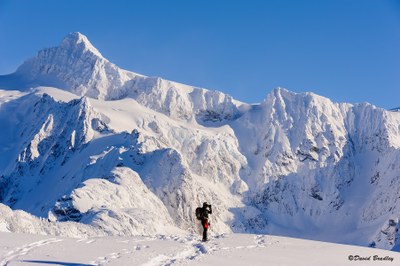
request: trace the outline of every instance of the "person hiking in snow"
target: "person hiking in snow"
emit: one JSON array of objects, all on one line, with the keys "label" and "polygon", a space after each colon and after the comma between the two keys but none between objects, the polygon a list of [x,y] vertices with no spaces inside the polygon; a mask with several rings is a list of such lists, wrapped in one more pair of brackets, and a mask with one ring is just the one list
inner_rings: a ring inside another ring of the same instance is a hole
[{"label": "person hiking in snow", "polygon": [[209,227],[209,223],[208,218],[209,218],[209,214],[212,214],[212,209],[211,205],[207,204],[207,202],[204,202],[201,211],[201,223],[203,227],[203,237],[202,241],[204,242],[208,240],[207,237],[207,232]]}]

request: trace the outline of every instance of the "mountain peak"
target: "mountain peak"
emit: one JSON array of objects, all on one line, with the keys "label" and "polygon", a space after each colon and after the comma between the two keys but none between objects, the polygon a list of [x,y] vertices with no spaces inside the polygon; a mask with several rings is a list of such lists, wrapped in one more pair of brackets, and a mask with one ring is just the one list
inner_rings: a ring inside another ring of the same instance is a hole
[{"label": "mountain peak", "polygon": [[103,58],[103,57],[99,51],[93,46],[86,36],[79,32],[71,32],[64,38],[60,46],[62,48],[68,50],[80,50],[83,52],[89,51],[99,57]]}]

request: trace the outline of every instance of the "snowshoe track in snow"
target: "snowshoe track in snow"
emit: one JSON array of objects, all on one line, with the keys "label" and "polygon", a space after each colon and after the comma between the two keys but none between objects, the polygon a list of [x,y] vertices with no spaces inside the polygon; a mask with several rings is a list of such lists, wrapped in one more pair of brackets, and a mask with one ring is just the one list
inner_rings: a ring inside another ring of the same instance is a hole
[{"label": "snowshoe track in snow", "polygon": [[[383,258],[393,258],[393,263],[378,263],[397,265],[400,260],[399,253],[381,250],[342,245],[338,245],[320,242],[265,235],[232,234],[214,235],[206,242],[200,242],[199,235],[179,236],[163,236],[105,237],[81,239],[64,238],[60,239],[43,236],[18,234],[0,233],[0,266],[80,265],[85,266],[143,266],[224,265],[253,265],[257,266],[272,265],[287,265],[311,266],[326,265],[333,266],[354,265],[354,261],[348,261],[349,254],[364,256],[376,254]],[[289,251],[292,256],[287,256]],[[375,265],[372,261],[370,265]]]},{"label": "snowshoe track in snow", "polygon": [[63,241],[62,239],[50,238],[51,239],[47,239],[31,243],[31,244],[24,245],[16,248],[7,253],[4,257],[0,258],[1,259],[0,264],[0,266],[4,266],[8,265],[8,263],[20,256],[22,256],[28,254],[31,250],[47,245],[54,243]]},{"label": "snowshoe track in snow", "polygon": [[98,266],[106,265],[110,263],[110,261],[117,259],[119,259],[121,257],[121,253],[117,252],[112,252],[114,253],[107,254],[106,256],[102,257],[98,257],[96,261],[92,261],[88,263],[91,264]]}]

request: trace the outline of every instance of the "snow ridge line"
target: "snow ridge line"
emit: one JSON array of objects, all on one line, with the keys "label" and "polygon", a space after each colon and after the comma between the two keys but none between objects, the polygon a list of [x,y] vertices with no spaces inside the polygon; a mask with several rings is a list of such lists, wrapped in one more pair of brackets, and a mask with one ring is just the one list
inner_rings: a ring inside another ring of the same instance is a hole
[{"label": "snow ridge line", "polygon": [[25,245],[22,246],[10,251],[2,258],[0,258],[1,259],[0,264],[0,266],[5,266],[14,259],[20,256],[26,255],[28,253],[32,250],[39,247],[54,243],[63,241],[62,239],[50,238],[51,239],[47,239],[35,242]]}]

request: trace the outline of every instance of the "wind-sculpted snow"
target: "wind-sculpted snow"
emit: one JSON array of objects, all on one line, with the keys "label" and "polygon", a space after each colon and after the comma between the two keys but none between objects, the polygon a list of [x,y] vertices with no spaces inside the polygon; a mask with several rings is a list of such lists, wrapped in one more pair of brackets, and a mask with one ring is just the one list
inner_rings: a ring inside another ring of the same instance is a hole
[{"label": "wind-sculpted snow", "polygon": [[[359,236],[355,242],[360,243],[370,241],[375,246],[381,246],[376,242],[385,241],[380,233],[377,241],[372,240],[372,235],[380,231],[376,227],[372,230],[366,226],[386,224],[390,219],[394,225],[398,223],[399,212],[396,207],[400,198],[399,184],[397,175],[398,149],[398,117],[394,114],[368,104],[357,105],[335,104],[327,99],[311,94],[295,94],[281,89],[273,91],[267,98],[265,102],[240,118],[233,125],[247,159],[252,162],[251,171],[246,176],[249,184],[254,184],[250,201],[266,213],[264,219],[270,223],[265,228],[286,235],[288,231],[279,227],[288,227],[301,233],[288,233],[311,238],[320,237],[337,241],[342,241],[354,231],[368,232],[368,237]],[[398,238],[392,235],[391,246],[395,244]],[[342,235],[336,239],[332,230]],[[249,136],[256,141],[249,141],[244,136]]]},{"label": "wind-sculpted snow", "polygon": [[54,235],[70,237],[86,237],[105,236],[106,234],[100,230],[84,224],[71,222],[55,223],[43,218],[39,218],[21,210],[14,211],[5,205],[0,203],[0,210],[1,216],[0,223],[2,232],[8,232],[21,233]]},{"label": "wind-sculpted snow", "polygon": [[91,235],[128,235],[185,232],[200,232],[193,210],[205,201],[212,203],[211,228],[215,232],[239,232],[268,233],[390,249],[399,247],[400,153],[400,113],[381,109],[369,104],[334,103],[328,99],[311,93],[295,93],[279,88],[272,91],[261,104],[250,105],[241,103],[222,93],[193,87],[157,78],[150,78],[120,69],[102,56],[82,34],[74,33],[67,36],[60,46],[43,50],[35,57],[27,61],[12,75],[0,77],[0,85],[9,90],[0,90],[0,123],[3,129],[0,134],[0,187],[1,215],[7,217],[0,230],[52,234],[74,235],[86,230]]},{"label": "wind-sculpted snow", "polygon": [[[233,191],[239,191],[241,181],[239,176],[240,166],[245,164],[245,158],[230,144],[236,141],[232,132],[209,130],[198,125],[195,131],[188,125],[179,123],[151,110],[141,106],[133,100],[116,102],[106,102],[83,98],[72,99],[68,102],[58,101],[44,92],[59,92],[55,89],[45,88],[37,93],[32,93],[17,99],[19,103],[31,107],[17,111],[13,109],[15,104],[10,102],[4,105],[4,110],[16,111],[16,116],[26,118],[29,122],[14,132],[20,138],[17,146],[10,150],[5,150],[4,154],[14,156],[16,160],[9,160],[3,172],[1,197],[3,202],[15,209],[22,209],[39,217],[48,218],[52,221],[73,221],[92,225],[96,228],[102,228],[103,233],[125,235],[176,231],[175,226],[188,230],[197,230],[194,212],[196,205],[207,199],[211,202],[220,203],[214,208],[220,213],[212,223],[216,229],[225,231],[229,228],[221,216],[229,216],[228,210],[233,199],[238,204],[240,200],[236,195],[229,196],[232,200],[225,203],[225,197]],[[132,121],[122,128],[120,123],[116,124],[112,123],[118,115],[129,116]],[[224,155],[224,159],[215,157],[215,161],[210,161],[212,150]],[[14,119],[9,121],[5,118],[4,125],[11,125]],[[206,171],[197,165],[200,164],[210,168]],[[217,191],[212,184],[222,184]],[[222,169],[218,167],[223,161],[227,162]],[[208,175],[200,177],[204,170]],[[1,138],[6,143],[11,139]],[[194,150],[202,150],[198,154]]]}]

